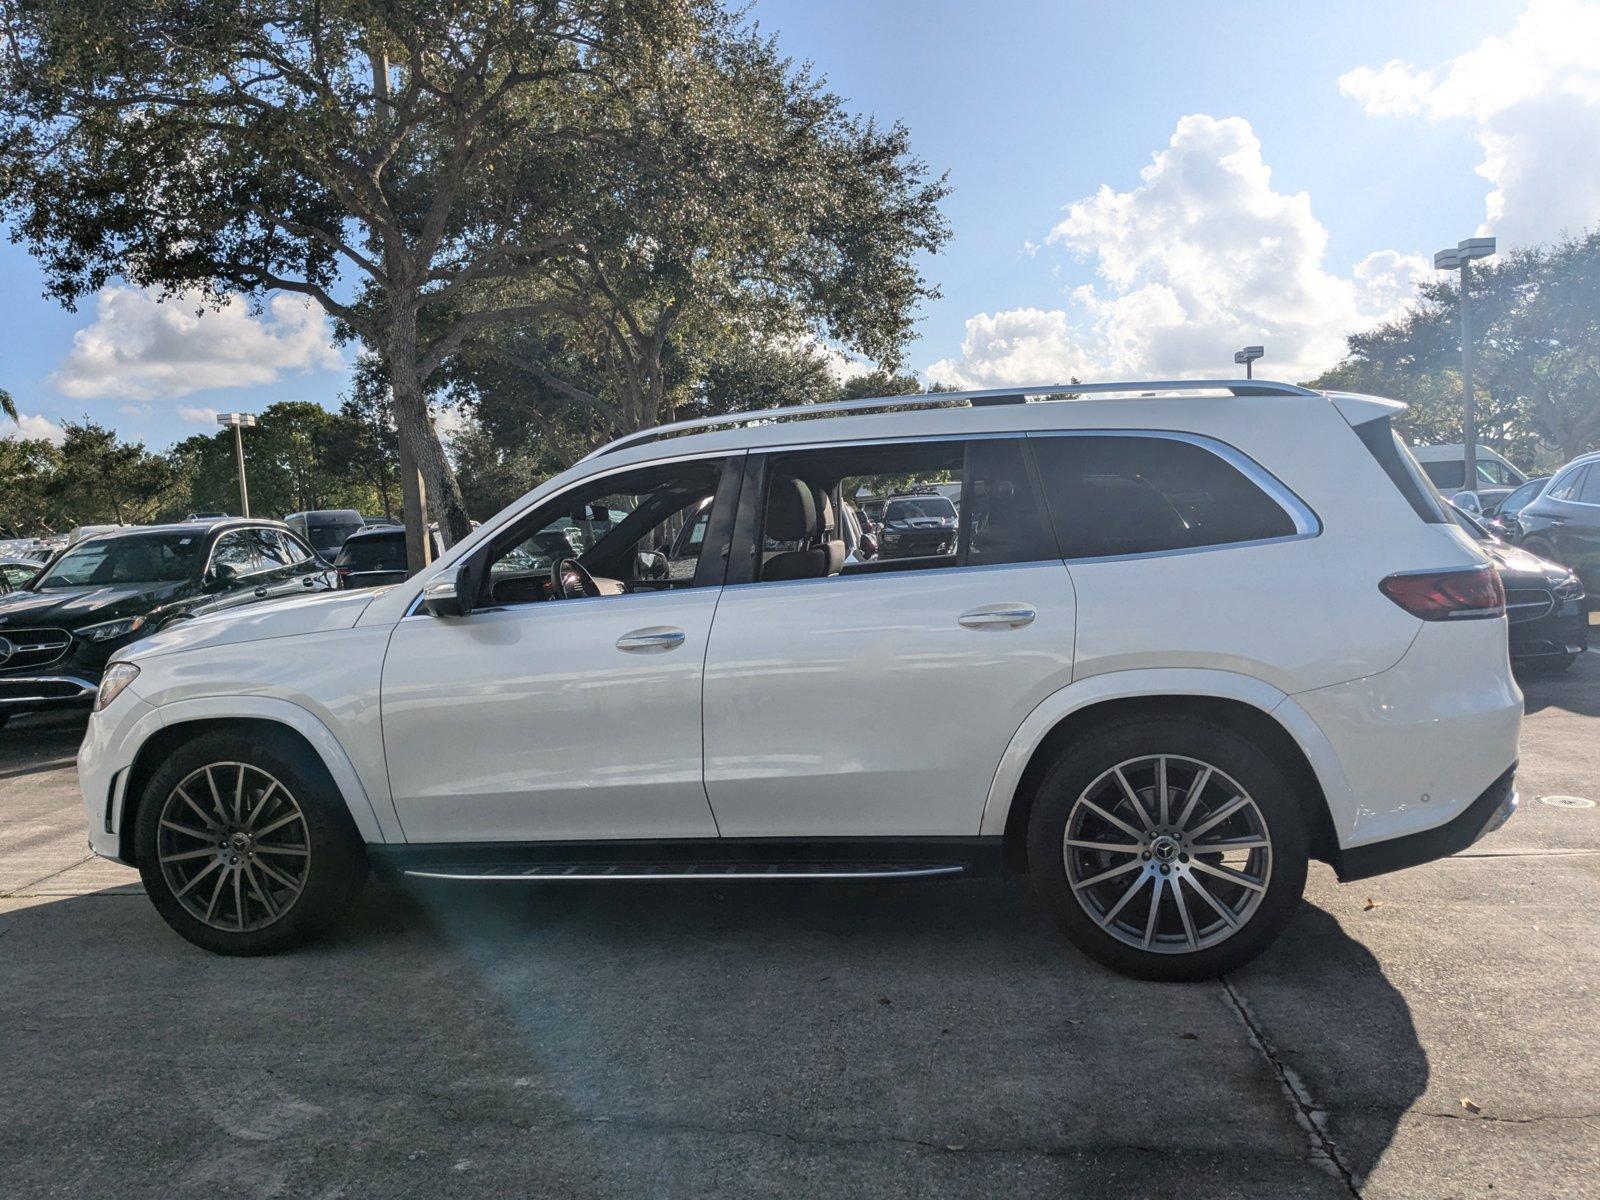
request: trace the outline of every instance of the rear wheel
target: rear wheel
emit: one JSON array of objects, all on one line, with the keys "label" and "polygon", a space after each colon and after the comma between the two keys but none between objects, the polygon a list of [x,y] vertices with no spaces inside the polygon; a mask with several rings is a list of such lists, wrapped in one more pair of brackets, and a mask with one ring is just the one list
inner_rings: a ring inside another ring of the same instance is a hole
[{"label": "rear wheel", "polygon": [[202,735],[173,753],[154,775],[142,794],[135,828],[138,862],[147,892],[164,919],[186,939],[212,952],[244,955],[269,953],[302,943],[324,930],[350,906],[368,872],[364,847],[331,780],[309,752],[289,739],[252,737],[220,732]]},{"label": "rear wheel", "polygon": [[1088,955],[1124,973],[1157,980],[1191,980],[1220,975],[1254,958],[1282,931],[1302,896],[1307,865],[1307,833],[1300,805],[1270,755],[1235,730],[1186,717],[1138,719],[1079,739],[1047,773],[1030,816],[1029,872],[1076,945]]}]

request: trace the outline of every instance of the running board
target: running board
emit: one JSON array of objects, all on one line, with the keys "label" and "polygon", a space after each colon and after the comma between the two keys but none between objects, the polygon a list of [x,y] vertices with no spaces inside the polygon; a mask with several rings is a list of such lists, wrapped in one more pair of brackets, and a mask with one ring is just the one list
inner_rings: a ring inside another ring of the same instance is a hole
[{"label": "running board", "polygon": [[849,862],[845,863],[726,863],[624,864],[441,864],[403,868],[401,873],[412,878],[472,882],[600,882],[679,881],[728,882],[732,881],[851,880],[898,879],[960,875],[969,872],[967,864]]}]

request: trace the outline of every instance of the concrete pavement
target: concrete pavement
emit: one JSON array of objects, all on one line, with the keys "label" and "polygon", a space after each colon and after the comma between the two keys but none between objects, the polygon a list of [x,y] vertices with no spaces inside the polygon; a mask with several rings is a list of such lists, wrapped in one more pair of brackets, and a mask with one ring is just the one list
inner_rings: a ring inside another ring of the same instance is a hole
[{"label": "concrete pavement", "polygon": [[1256,964],[1219,985],[1157,985],[1124,980],[1079,957],[1037,912],[1024,885],[1006,882],[690,888],[640,885],[414,892],[372,885],[336,938],[290,957],[214,959],[172,935],[142,897],[135,873],[87,857],[71,766],[82,718],[24,719],[0,734],[0,1196],[969,1196],[977,1194],[1292,1197],[1600,1196],[1600,809],[1542,805],[1548,793],[1600,799],[1600,654],[1560,681],[1529,681],[1519,817],[1463,857],[1344,887],[1314,866],[1306,904],[1283,939]]}]

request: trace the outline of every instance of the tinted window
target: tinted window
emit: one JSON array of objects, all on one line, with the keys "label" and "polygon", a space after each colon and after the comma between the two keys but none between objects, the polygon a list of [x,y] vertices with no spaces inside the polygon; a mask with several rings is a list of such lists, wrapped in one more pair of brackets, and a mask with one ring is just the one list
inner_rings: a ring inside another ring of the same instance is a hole
[{"label": "tinted window", "polygon": [[1579,502],[1591,504],[1600,504],[1600,471],[1591,466],[1587,468],[1584,479],[1576,496]]},{"label": "tinted window", "polygon": [[397,531],[392,534],[353,537],[345,542],[337,561],[337,565],[356,571],[407,571],[407,562],[404,532]]},{"label": "tinted window", "polygon": [[292,535],[281,530],[265,531],[267,537],[272,538],[277,547],[280,560],[290,565],[297,565],[306,561],[312,557],[312,552]]},{"label": "tinted window", "polygon": [[1576,499],[1582,487],[1587,468],[1578,467],[1560,476],[1552,486],[1548,494],[1551,499],[1570,501]]},{"label": "tinted window", "polygon": [[1208,448],[1186,441],[1153,436],[1061,436],[1030,439],[1063,555],[1068,558],[1104,557],[1227,544],[1293,535],[1297,529],[1288,512],[1239,470]]},{"label": "tinted window", "polygon": [[1421,463],[1422,468],[1436,486],[1443,489],[1459,489],[1463,485],[1465,469],[1464,461],[1430,461]]},{"label": "tinted window", "polygon": [[1025,461],[1021,442],[1008,439],[982,439],[969,443],[963,504],[968,566],[1044,560],[1059,556]]},{"label": "tinted window", "polygon": [[1536,497],[1546,481],[1542,479],[1525,484],[1518,488],[1501,503],[1500,512],[1504,514],[1514,514],[1519,511]]},{"label": "tinted window", "polygon": [[259,540],[253,530],[240,530],[223,534],[217,541],[212,558],[212,567],[225,566],[231,568],[236,576],[246,575],[265,569],[269,564],[263,560]]}]

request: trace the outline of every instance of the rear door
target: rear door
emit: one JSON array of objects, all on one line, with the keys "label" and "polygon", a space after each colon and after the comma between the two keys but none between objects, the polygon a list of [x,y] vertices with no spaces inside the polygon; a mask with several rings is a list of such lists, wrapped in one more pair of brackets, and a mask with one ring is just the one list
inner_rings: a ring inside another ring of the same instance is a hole
[{"label": "rear door", "polygon": [[[717,608],[707,654],[704,697],[706,786],[721,834],[728,837],[977,835],[989,783],[1014,732],[1040,700],[1070,680],[1074,632],[1074,591],[1043,517],[1042,504],[1019,438],[979,438],[838,446],[757,458],[747,476],[726,586]],[[962,481],[959,539],[953,553],[850,562],[829,560],[841,502],[910,486]],[[805,539],[777,496],[792,495],[797,480],[830,503],[815,506],[814,525]],[[804,567],[815,548],[799,542],[823,542],[825,568]]]}]

